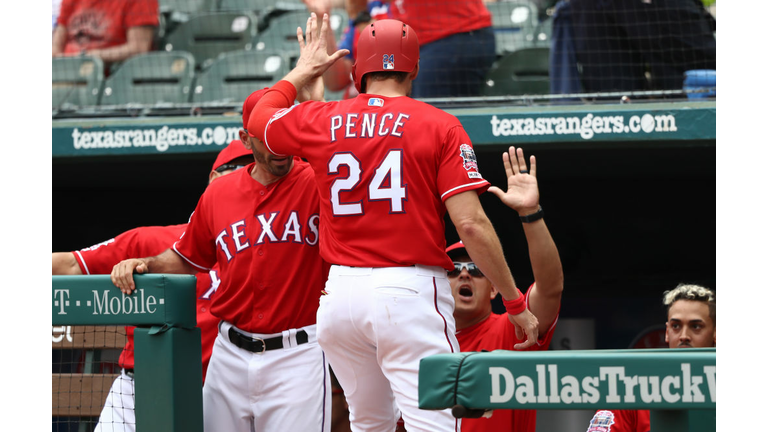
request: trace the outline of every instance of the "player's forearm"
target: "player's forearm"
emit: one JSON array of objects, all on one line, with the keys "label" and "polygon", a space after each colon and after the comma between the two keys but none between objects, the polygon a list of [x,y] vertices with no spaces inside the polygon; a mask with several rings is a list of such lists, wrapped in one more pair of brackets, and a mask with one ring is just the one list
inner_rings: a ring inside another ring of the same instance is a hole
[{"label": "player's forearm", "polygon": [[563,283],[564,279],[562,266],[557,248],[551,235],[543,219],[529,223],[523,223],[523,227],[527,240],[529,252],[529,257],[535,281],[540,295],[550,296],[560,296],[563,290]]},{"label": "player's forearm", "polygon": [[82,272],[73,253],[69,252],[60,252],[58,253],[52,253],[52,275],[82,275]]},{"label": "player's forearm", "polygon": [[147,266],[149,273],[164,274],[194,274],[196,271],[194,267],[186,261],[179,255],[171,249],[168,249],[159,255],[153,257],[141,258]]},{"label": "player's forearm", "polygon": [[469,191],[454,196],[446,200],[446,206],[453,223],[472,260],[497,289],[505,300],[513,300],[519,297],[516,285],[505,259],[501,245],[493,227],[482,208],[475,192]]}]

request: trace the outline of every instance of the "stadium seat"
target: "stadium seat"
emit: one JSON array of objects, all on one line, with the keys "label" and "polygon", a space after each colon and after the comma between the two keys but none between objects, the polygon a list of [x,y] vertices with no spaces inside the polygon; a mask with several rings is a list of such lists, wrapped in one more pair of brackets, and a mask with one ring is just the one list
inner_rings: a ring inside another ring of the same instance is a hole
[{"label": "stadium seat", "polygon": [[133,57],[125,61],[117,71],[105,81],[103,93],[101,97],[101,105],[119,105],[131,103],[149,104],[164,103],[182,103],[189,102],[191,95],[191,90],[194,77],[195,59],[190,53],[178,51],[172,52],[152,52]]},{"label": "stadium seat", "polygon": [[549,94],[549,47],[529,47],[508,53],[501,57],[492,67],[486,77],[486,84],[483,95],[488,96],[521,95]]},{"label": "stadium seat", "polygon": [[217,0],[158,0],[160,13],[167,14],[179,13],[182,14],[198,14],[196,13],[215,11]]},{"label": "stadium seat", "polygon": [[526,0],[506,0],[485,4],[492,16],[492,23],[496,40],[496,53],[500,56],[535,44],[535,31],[538,24],[538,18],[539,14],[537,6],[533,2]]},{"label": "stadium seat", "polygon": [[52,62],[52,109],[59,109],[71,106],[81,107],[98,105],[101,89],[104,79],[104,66],[102,60],[96,57],[53,57]]},{"label": "stadium seat", "polygon": [[236,51],[223,54],[206,69],[197,75],[192,102],[208,102],[213,101],[241,103],[251,92],[257,89],[273,85],[289,72],[289,60],[280,52],[256,51],[251,50],[247,51]]},{"label": "stadium seat", "polygon": [[198,68],[204,68],[221,53],[225,52],[250,49],[257,31],[257,18],[254,13],[242,11],[244,12],[216,12],[195,14],[187,21],[179,24],[166,38],[164,44],[165,51],[171,52],[179,50],[191,53],[194,57]]},{"label": "stadium seat", "polygon": [[[309,15],[308,11],[306,9],[281,13],[270,18],[268,22],[267,27],[256,36],[255,49],[259,51],[265,50],[276,51],[284,51],[294,64],[299,55],[299,47],[296,36],[296,31],[297,27],[305,28]],[[338,9],[333,9],[329,18],[331,27],[336,37],[337,43],[341,35],[348,22],[348,17],[345,10]]]}]

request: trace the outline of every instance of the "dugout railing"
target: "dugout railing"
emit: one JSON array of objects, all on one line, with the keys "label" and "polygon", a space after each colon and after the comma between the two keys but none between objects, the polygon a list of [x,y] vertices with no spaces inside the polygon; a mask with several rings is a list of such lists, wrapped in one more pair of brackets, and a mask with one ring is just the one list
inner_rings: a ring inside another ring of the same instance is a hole
[{"label": "dugout railing", "polygon": [[[124,340],[112,326],[136,326],[134,333],[134,346],[135,407],[137,424],[143,432],[202,432],[202,374],[200,330],[196,326],[195,277],[190,275],[136,275],[136,292],[129,296],[123,295],[112,283],[108,275],[92,276],[52,276],[52,325],[65,329],[69,326],[75,326],[65,338],[73,342],[56,348],[78,348],[86,350],[86,365],[91,364],[95,350],[106,348],[122,348]],[[87,367],[80,373],[54,373],[52,378],[53,392],[53,416],[97,417],[116,374],[95,373]],[[95,331],[77,326],[104,326],[113,330]]]},{"label": "dugout railing", "polygon": [[[716,397],[716,349],[699,349],[584,350],[531,352],[514,352],[501,350],[490,352],[444,354],[427,357],[421,361],[419,376],[419,407],[423,409],[452,409],[455,417],[478,417],[487,410],[502,409],[571,410],[578,409],[595,411],[605,409],[650,410],[651,431],[656,432],[714,432],[716,428],[715,419]],[[584,424],[582,430],[588,430],[590,425]]]}]

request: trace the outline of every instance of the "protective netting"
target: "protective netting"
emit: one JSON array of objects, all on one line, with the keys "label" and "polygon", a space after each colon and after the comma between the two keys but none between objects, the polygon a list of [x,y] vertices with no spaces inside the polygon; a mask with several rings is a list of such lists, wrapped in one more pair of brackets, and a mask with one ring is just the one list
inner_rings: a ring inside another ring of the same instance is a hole
[{"label": "protective netting", "polygon": [[[96,425],[100,414],[115,380],[122,378],[119,358],[126,344],[126,327],[100,326],[53,326],[52,331],[52,401],[53,431],[92,431]],[[122,354],[124,358],[130,353],[126,352]]]},{"label": "protective netting", "polygon": [[573,101],[628,98],[661,99],[715,96],[715,6],[713,0],[511,0],[487,2],[480,0],[400,0],[391,2],[376,0],[186,0],[62,0],[60,10],[54,10],[52,99],[54,116],[73,112],[82,115],[148,114],[142,108],[181,108],[181,114],[199,114],[209,108],[236,108],[251,91],[275,83],[291,69],[298,57],[296,26],[305,26],[310,11],[329,11],[334,45],[351,49],[351,54],[325,76],[328,101],[356,95],[349,74],[356,55],[356,36],[371,20],[395,17],[416,28],[421,44],[420,75],[414,83],[413,96],[420,99],[478,99],[478,103],[501,100]]}]

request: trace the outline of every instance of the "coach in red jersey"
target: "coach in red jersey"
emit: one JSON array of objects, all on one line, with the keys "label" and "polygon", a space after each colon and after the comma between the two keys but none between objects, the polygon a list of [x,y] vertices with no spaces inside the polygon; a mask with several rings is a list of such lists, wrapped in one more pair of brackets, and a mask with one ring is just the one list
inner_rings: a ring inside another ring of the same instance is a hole
[{"label": "coach in red jersey", "polygon": [[213,314],[222,320],[214,347],[203,392],[204,428],[205,432],[298,431],[328,431],[330,427],[331,388],[327,362],[316,338],[316,314],[320,295],[327,277],[328,267],[319,255],[319,200],[315,192],[314,175],[308,164],[290,156],[275,156],[260,149],[246,132],[248,116],[265,90],[253,92],[243,104],[243,130],[240,135],[243,142],[253,153],[254,163],[212,184],[201,197],[184,234],[170,249],[157,256],[121,262],[112,272],[112,281],[126,293],[134,290],[133,273],[192,273],[219,265],[221,282],[211,308]]},{"label": "coach in red jersey", "polygon": [[[166,226],[149,226],[132,229],[104,242],[74,252],[57,252],[52,254],[52,275],[84,275],[109,274],[116,264],[127,258],[159,254],[166,249],[184,233],[187,224]],[[126,326],[126,343],[120,355],[118,363],[121,368],[121,373],[113,383],[100,416],[96,431],[107,430],[125,432],[135,432],[134,369],[134,342],[133,337],[135,326]],[[219,284],[218,267],[196,273],[196,312],[197,326],[201,331],[202,365],[202,375],[204,383],[217,329],[219,319],[210,313],[211,299]],[[209,184],[219,177],[229,174],[244,166],[244,158],[252,158],[252,153],[246,149],[240,140],[235,140],[219,152],[209,174]]]},{"label": "coach in red jersey", "polygon": [[[539,201],[536,158],[530,157],[530,172],[527,168],[522,149],[510,147],[509,152],[502,155],[508,179],[507,192],[495,187],[488,188],[520,216],[526,238],[533,275],[535,280],[525,293],[526,304],[539,320],[539,339],[527,351],[546,351],[550,345],[559,313],[563,288],[563,271],[558,251],[545,223]],[[477,267],[466,251],[463,243],[459,242],[448,247],[446,251],[453,261],[454,270],[447,272],[455,302],[454,316],[456,321],[457,337],[462,352],[475,351],[512,350],[521,340],[516,336],[514,326],[505,316],[492,313],[491,301],[498,295],[498,291]],[[465,418],[462,422],[462,432],[536,432],[536,410],[493,410],[491,417]]]},{"label": "coach in red jersey", "polygon": [[458,352],[453,315],[454,303],[446,273],[454,265],[445,252],[444,217],[446,210],[475,261],[508,301],[509,317],[525,331],[526,339],[515,347],[524,350],[538,340],[538,320],[527,308],[504,259],[499,241],[477,197],[491,185],[480,174],[469,136],[455,117],[407,96],[418,73],[419,45],[415,31],[397,20],[379,20],[366,27],[360,36],[353,74],[360,96],[338,102],[307,102],[293,105],[298,90],[314,85],[332,63],[348,53],[342,49],[328,56],[326,49],[327,14],[319,25],[314,13],[307,22],[306,41],[302,30],[297,30],[301,51],[297,66],[262,98],[249,121],[248,129],[259,145],[276,156],[293,154],[307,159],[313,168],[321,205],[320,252],[324,259],[333,264],[318,311],[318,338],[348,399],[353,431],[392,430],[401,411],[407,430],[456,431],[460,422],[448,410],[434,411],[418,409],[418,369],[420,360],[429,355]]}]

